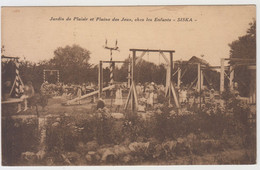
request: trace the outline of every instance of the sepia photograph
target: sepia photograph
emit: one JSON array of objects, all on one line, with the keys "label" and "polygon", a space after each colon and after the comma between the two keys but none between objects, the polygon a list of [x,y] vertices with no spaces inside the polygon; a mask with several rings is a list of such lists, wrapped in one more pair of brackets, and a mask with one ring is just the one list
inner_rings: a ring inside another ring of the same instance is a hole
[{"label": "sepia photograph", "polygon": [[256,5],[163,5],[147,6],[1,6],[1,166],[137,166],[150,165],[154,166],[169,165],[253,165],[257,164],[256,100]]}]

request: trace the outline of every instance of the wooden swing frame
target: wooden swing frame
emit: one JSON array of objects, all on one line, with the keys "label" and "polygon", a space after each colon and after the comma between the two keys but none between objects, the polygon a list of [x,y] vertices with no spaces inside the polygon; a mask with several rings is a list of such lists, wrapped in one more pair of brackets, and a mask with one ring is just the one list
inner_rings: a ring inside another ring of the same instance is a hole
[{"label": "wooden swing frame", "polygon": [[[162,50],[142,49],[130,49],[130,50],[132,53],[132,62],[131,81],[131,85],[127,98],[125,109],[126,111],[129,104],[131,100],[131,108],[132,112],[133,112],[138,109],[138,98],[136,88],[135,77],[135,63],[138,63],[141,59],[146,53],[147,52],[159,52],[166,62],[167,69],[166,76],[166,85],[165,96],[168,97],[169,103],[170,105],[171,101],[171,100],[173,97],[176,107],[179,108],[179,103],[176,92],[174,88],[172,80],[173,62],[173,53],[175,53],[175,51],[173,50]],[[168,60],[164,53],[169,53],[170,57],[169,55],[170,60]],[[142,54],[138,57],[136,57],[136,52],[142,52]]]}]

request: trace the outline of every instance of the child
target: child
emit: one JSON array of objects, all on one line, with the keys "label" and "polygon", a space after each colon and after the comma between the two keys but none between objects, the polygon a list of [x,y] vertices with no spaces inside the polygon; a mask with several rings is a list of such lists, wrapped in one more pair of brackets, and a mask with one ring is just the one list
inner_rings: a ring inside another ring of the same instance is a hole
[{"label": "child", "polygon": [[97,110],[102,109],[105,107],[105,104],[103,99],[101,98],[100,98],[97,103]]},{"label": "child", "polygon": [[154,94],[153,90],[150,90],[149,96],[147,101],[147,105],[152,108],[154,103]]},{"label": "child", "polygon": [[77,94],[78,100],[78,104],[81,104],[81,100],[82,92],[81,87],[78,87]]},{"label": "child", "polygon": [[116,108],[115,112],[119,111],[120,106],[123,105],[122,92],[121,86],[119,86],[119,87],[116,91],[115,98],[115,102]]}]

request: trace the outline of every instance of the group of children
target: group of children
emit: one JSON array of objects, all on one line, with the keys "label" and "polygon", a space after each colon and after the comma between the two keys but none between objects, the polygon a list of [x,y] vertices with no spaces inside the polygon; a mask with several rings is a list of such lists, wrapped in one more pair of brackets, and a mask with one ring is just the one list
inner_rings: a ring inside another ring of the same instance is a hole
[{"label": "group of children", "polygon": [[138,83],[136,87],[137,94],[140,100],[139,101],[139,110],[142,111],[146,111],[148,109],[152,109],[154,105],[154,104],[158,103],[158,95],[161,95],[159,94],[164,93],[164,86],[162,85],[158,85],[153,82],[149,83],[146,83],[142,85],[141,83]]},{"label": "group of children", "polygon": [[215,99],[217,95],[215,90],[213,88],[209,89],[206,87],[203,88],[199,94],[198,90],[196,88],[192,88],[188,89],[186,86],[182,86],[178,89],[178,93],[177,94],[179,98],[179,103],[182,105],[187,105],[191,106],[200,102],[203,103],[210,102],[214,102]]},{"label": "group of children", "polygon": [[[139,82],[136,86],[136,90],[139,100],[138,107],[140,111],[145,111],[153,108],[156,103],[158,103],[158,96],[160,95],[164,95],[165,91],[165,87],[162,85],[158,85],[153,82],[149,83],[142,84],[140,83]],[[182,85],[181,87],[176,89],[178,100],[179,98],[179,102],[182,106],[187,105],[191,106],[198,103],[200,99],[202,103],[204,103],[206,99],[210,100],[214,99],[215,95],[215,91],[213,89],[209,90],[206,89],[202,90],[200,98],[198,93],[196,89],[193,88],[189,89],[185,86]],[[117,84],[116,83],[114,90],[110,90],[109,95],[111,99],[111,107],[113,102],[115,108],[114,112],[119,112],[121,107],[124,105],[123,96],[123,89],[124,89],[123,85]],[[79,98],[86,93],[82,87],[77,87],[74,91],[76,92],[75,96]],[[82,100],[78,100],[80,104],[80,102]],[[105,102],[102,99],[103,103]]]}]

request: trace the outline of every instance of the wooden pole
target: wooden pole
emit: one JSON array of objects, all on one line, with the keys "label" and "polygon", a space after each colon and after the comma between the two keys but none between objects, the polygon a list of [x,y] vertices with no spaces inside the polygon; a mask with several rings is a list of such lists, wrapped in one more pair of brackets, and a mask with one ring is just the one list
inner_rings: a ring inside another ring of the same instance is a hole
[{"label": "wooden pole", "polygon": [[201,84],[200,82],[201,86],[200,89],[202,89],[203,91],[204,87],[204,83],[203,85],[204,81],[203,70],[201,68],[201,75],[200,73],[201,77]]},{"label": "wooden pole", "polygon": [[168,77],[169,81],[169,106],[171,102],[171,94],[172,96],[171,91],[172,80],[171,82],[172,78],[172,74],[173,62],[173,55],[171,51],[170,53],[170,57],[169,72],[169,79]]},{"label": "wooden pole", "polygon": [[103,72],[102,61],[100,61],[99,66],[98,82],[99,86],[99,90],[98,97],[101,98],[102,96],[103,81]]},{"label": "wooden pole", "polygon": [[[73,102],[77,102],[78,101],[86,98],[89,97],[98,95],[99,91],[100,90],[95,90],[97,91],[94,91],[90,93],[84,95],[79,98],[80,97],[77,97],[66,102],[67,105],[69,105],[73,103]],[[114,86],[116,85],[112,85],[102,88],[102,91],[111,90],[116,87]]]},{"label": "wooden pole", "polygon": [[180,88],[181,80],[181,68],[179,66],[178,70],[178,74],[177,87]]},{"label": "wooden pole", "polygon": [[229,78],[230,81],[229,83],[230,87],[231,92],[234,88],[233,85],[234,74],[234,71],[233,66],[230,66],[230,80]]},{"label": "wooden pole", "polygon": [[224,90],[224,75],[225,71],[224,66],[224,58],[221,58],[221,63],[220,78],[220,92],[221,94]]},{"label": "wooden pole", "polygon": [[166,84],[165,88],[166,86],[165,91],[165,97],[167,97],[169,92],[169,65],[167,65],[166,72]]},{"label": "wooden pole", "polygon": [[128,88],[130,88],[131,84],[131,64],[130,59],[131,61],[130,56],[129,54],[129,58],[128,69]]},{"label": "wooden pole", "polygon": [[173,53],[176,51],[174,50],[162,50],[158,49],[160,50],[148,49],[130,49],[130,51],[136,51],[149,52],[166,52]]},{"label": "wooden pole", "polygon": [[135,83],[134,76],[135,60],[136,56],[136,51],[133,51],[132,61],[132,65],[131,76],[132,84],[133,88],[132,86],[131,99],[131,107],[133,112],[135,109],[135,103],[134,99],[135,101],[134,92],[134,87]]},{"label": "wooden pole", "polygon": [[131,85],[129,91],[126,102],[124,110],[125,109],[126,111],[129,104],[129,102],[131,98],[131,93],[132,87]]},{"label": "wooden pole", "polygon": [[175,104],[178,109],[180,108],[179,103],[179,101],[175,90],[172,84],[171,83],[171,88],[173,95],[173,99],[174,97]]},{"label": "wooden pole", "polygon": [[201,79],[202,81],[201,74],[201,65],[202,64],[198,63],[198,84],[199,82],[198,87],[199,96],[200,110],[201,108]]},{"label": "wooden pole", "polygon": [[110,61],[102,60],[102,63],[128,63],[132,61],[127,62],[129,61],[114,61],[116,60]]},{"label": "wooden pole", "polygon": [[198,77],[197,86],[197,90],[200,94],[201,88],[201,70],[200,63],[198,63]]}]

